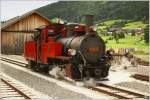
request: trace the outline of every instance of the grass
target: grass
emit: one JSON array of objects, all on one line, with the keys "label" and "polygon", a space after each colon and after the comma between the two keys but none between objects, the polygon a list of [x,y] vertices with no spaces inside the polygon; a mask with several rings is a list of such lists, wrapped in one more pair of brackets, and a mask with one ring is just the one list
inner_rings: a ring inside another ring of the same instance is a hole
[{"label": "grass", "polygon": [[101,22],[105,24],[103,26],[99,26],[98,29],[100,29],[104,31],[106,31],[106,28],[111,26],[112,25],[117,21],[119,21],[119,19],[117,20],[110,20],[103,22]]},{"label": "grass", "polygon": [[[149,61],[149,45],[144,42],[143,39],[141,42],[140,40],[142,36],[127,36],[123,39],[119,39],[119,43],[115,43],[117,42],[113,39],[114,40],[108,40],[110,41],[107,40],[108,42],[106,43],[106,47],[109,49],[110,48],[116,49],[117,47],[117,49],[122,48],[136,48],[136,50],[137,51],[133,52],[134,56],[135,56],[142,59],[146,61]],[[107,39],[111,37],[113,36],[102,36],[103,40],[105,40],[106,42],[106,38]]]},{"label": "grass", "polygon": [[[112,40],[108,40],[108,39],[113,36],[101,36],[103,39],[104,40],[106,41],[107,39],[106,47],[108,48],[112,48],[114,49],[119,48],[117,49],[122,48],[134,48],[137,50],[134,53],[134,55],[139,57],[148,61],[149,59],[149,45],[144,42],[143,37],[144,36],[132,36],[126,35],[125,38],[121,39],[119,39],[119,43],[115,43],[117,42],[113,39]],[[121,28],[126,29],[130,29],[141,28],[145,28],[147,24],[145,24],[141,21],[131,21],[131,20],[129,21],[128,19],[128,23],[124,25],[125,26]],[[99,33],[101,33],[101,29],[102,31],[107,31],[106,28],[109,27],[115,23],[115,22],[120,20],[120,19],[118,20],[109,20],[104,22],[103,21],[104,25],[98,26],[98,29],[100,29],[98,32]]]},{"label": "grass", "polygon": [[[107,48],[136,48],[141,49],[145,51],[148,51],[148,47],[149,47],[147,43],[146,45],[143,39],[142,40],[140,39],[144,37],[142,36],[126,36],[125,38],[121,39],[119,39],[119,41],[118,45],[114,39],[112,40],[106,41],[108,42],[107,44]],[[144,24],[143,21],[133,21],[129,20],[131,21],[128,20],[128,23],[124,25],[126,26],[122,27],[123,29],[127,29],[142,28],[146,28],[144,27],[148,24]],[[104,31],[106,31],[105,28],[110,26],[114,24],[116,21],[120,21],[122,19],[117,19],[119,20],[109,20],[104,22],[103,21],[104,25],[98,26],[98,29],[100,29]],[[109,38],[110,37],[112,36],[103,36],[101,37],[105,40]],[[102,33],[100,32],[98,31],[98,33]]]},{"label": "grass", "polygon": [[129,29],[142,28],[146,28],[144,27],[148,24],[145,24],[141,21],[137,21],[133,22],[130,22],[124,25],[126,26],[122,27],[124,29]]},{"label": "grass", "polygon": [[109,21],[105,21],[104,24],[108,25],[106,26],[110,26],[113,25],[116,21],[120,21],[118,20],[107,20]]},{"label": "grass", "polygon": [[[147,24],[143,23],[143,21],[134,21],[128,20],[128,23],[124,25],[126,26],[122,27],[124,29],[130,29],[141,28],[145,28]],[[109,20],[101,23],[104,23],[104,25],[98,26],[98,29],[100,29],[104,31],[106,31],[106,27],[109,27],[115,23],[115,22],[120,21],[122,20],[120,19],[116,20]]]},{"label": "grass", "polygon": [[[144,51],[144,53],[139,52],[139,53],[136,54],[148,54],[149,46],[149,45],[145,43],[143,39],[142,40],[140,39],[144,37],[142,36],[128,36],[128,34],[125,38],[121,39],[119,39],[119,43],[115,43],[117,42],[113,39],[114,40],[107,40],[106,46],[108,48],[135,48],[141,51]],[[102,36],[103,40],[105,40],[106,42],[106,38],[107,39],[112,36]]]}]

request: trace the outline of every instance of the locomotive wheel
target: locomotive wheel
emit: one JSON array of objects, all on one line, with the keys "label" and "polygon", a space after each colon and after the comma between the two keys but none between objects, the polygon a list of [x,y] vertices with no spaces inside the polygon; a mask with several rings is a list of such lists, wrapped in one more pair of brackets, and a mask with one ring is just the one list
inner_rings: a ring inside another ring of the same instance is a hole
[{"label": "locomotive wheel", "polygon": [[98,79],[102,77],[102,71],[99,69],[95,69],[94,74],[96,75],[94,75],[96,79]]},{"label": "locomotive wheel", "polygon": [[40,70],[45,73],[49,73],[49,66],[47,65],[43,65],[41,64],[39,65],[43,67],[40,67]]},{"label": "locomotive wheel", "polygon": [[34,65],[34,70],[37,72],[48,73],[49,71],[49,69],[48,65],[43,64],[39,63],[37,63],[35,67]]},{"label": "locomotive wheel", "polygon": [[33,68],[34,71],[39,72],[40,72],[40,64],[38,62]]},{"label": "locomotive wheel", "polygon": [[35,62],[30,60],[29,62],[28,60],[28,67],[32,69],[34,69],[34,66],[37,64]]},{"label": "locomotive wheel", "polygon": [[81,78],[81,74],[79,68],[75,65],[73,65],[72,68],[72,78],[76,80],[81,80],[82,76]]},{"label": "locomotive wheel", "polygon": [[28,60],[28,66],[34,71],[39,72],[39,64],[38,64],[35,62],[30,60],[29,62]]},{"label": "locomotive wheel", "polygon": [[102,77],[107,77],[109,73],[109,71],[111,64],[110,63],[106,63],[104,68],[103,69]]},{"label": "locomotive wheel", "polygon": [[83,75],[84,79],[89,80],[90,77],[90,73],[88,69],[83,69]]}]

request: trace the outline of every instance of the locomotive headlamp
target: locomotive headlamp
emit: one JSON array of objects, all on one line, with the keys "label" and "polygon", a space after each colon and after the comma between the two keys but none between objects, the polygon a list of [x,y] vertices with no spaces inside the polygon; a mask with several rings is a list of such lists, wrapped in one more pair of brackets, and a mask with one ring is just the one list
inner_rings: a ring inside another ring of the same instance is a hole
[{"label": "locomotive headlamp", "polygon": [[76,50],[74,49],[70,49],[69,48],[68,53],[73,56],[76,55]]}]

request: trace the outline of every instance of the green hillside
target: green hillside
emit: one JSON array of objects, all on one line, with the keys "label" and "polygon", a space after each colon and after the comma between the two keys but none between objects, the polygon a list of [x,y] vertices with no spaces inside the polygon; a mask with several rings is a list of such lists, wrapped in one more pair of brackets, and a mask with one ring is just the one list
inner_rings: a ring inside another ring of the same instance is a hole
[{"label": "green hillside", "polygon": [[[134,35],[136,36],[128,35],[126,33],[125,38],[120,38],[117,43],[114,37],[114,36],[107,34],[107,35],[102,33],[108,33],[108,29],[112,27],[117,23],[123,20],[120,19],[116,20],[108,20],[97,24],[98,34],[99,34],[101,38],[102,37],[106,44],[107,49],[108,48],[112,48],[114,49],[119,48],[117,49],[126,48],[133,48],[137,50],[138,51],[134,52],[134,55],[140,57],[145,60],[148,61],[149,48],[149,44],[145,42],[144,38],[145,36],[148,38],[148,34],[147,36],[145,34],[145,30],[143,34],[144,35]],[[148,24],[143,22],[144,21],[139,21],[127,20],[126,23],[123,24],[123,26],[119,27],[126,30],[129,30],[139,28],[145,29]]]},{"label": "green hillside", "polygon": [[36,10],[38,11],[42,14],[49,18],[50,19],[57,17],[70,22],[78,22],[79,20],[79,16],[86,14],[91,14],[95,15],[95,23],[97,23],[99,21],[111,19],[128,19],[134,20],[132,19],[139,20],[144,19],[142,18],[148,19],[149,15],[149,2],[147,1],[61,1],[54,3],[40,8]]},{"label": "green hillside", "polygon": [[141,28],[145,28],[147,24],[146,24],[141,21],[137,21],[133,22],[130,22],[126,24],[125,25],[123,28],[124,29],[128,29]]},{"label": "green hillside", "polygon": [[[131,29],[142,28],[144,29],[146,26],[147,25],[149,24],[147,23],[146,23],[140,20],[136,21],[138,20],[135,21],[133,20],[128,20],[120,19],[116,20],[109,20],[101,22],[96,24],[98,28],[99,32],[100,30],[103,31],[107,31],[108,28],[113,27],[117,24],[119,25],[115,27],[121,27],[123,29],[127,29],[127,30]],[[126,22],[123,22],[124,21]]]},{"label": "green hillside", "polygon": [[[114,37],[112,35],[106,34],[108,35],[102,33],[108,33],[108,31],[111,27],[115,27],[117,28],[119,27],[120,29],[124,29],[128,30],[140,28],[145,29],[148,24],[143,22],[144,21],[139,21],[127,20],[119,19],[117,20],[109,20],[96,24],[98,33],[106,42],[107,40],[107,47],[110,48],[137,48],[146,49],[144,50],[148,51],[148,44],[144,42],[144,35],[143,37],[144,33],[143,35],[135,36],[130,36],[126,35],[125,38],[119,39],[119,43],[115,43],[117,42],[113,39],[114,40],[109,40],[110,37]],[[123,33],[125,33],[124,30]]]},{"label": "green hillside", "polygon": [[108,42],[108,38],[112,37],[110,36],[102,36],[102,38],[106,41],[107,39],[107,47],[110,48],[139,48],[145,50],[149,51],[148,50],[148,44],[145,43],[144,40],[142,40],[140,39],[144,37],[142,36],[130,36],[126,35],[126,38],[120,39],[119,38],[119,43],[115,43],[117,42],[113,39],[114,40],[109,40]]}]

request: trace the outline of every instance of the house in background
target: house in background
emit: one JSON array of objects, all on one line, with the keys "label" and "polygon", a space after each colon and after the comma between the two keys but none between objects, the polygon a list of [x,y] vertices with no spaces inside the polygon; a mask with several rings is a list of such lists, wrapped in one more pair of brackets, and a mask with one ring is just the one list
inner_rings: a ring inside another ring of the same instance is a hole
[{"label": "house in background", "polygon": [[24,50],[24,42],[31,39],[31,37],[33,34],[34,29],[44,25],[48,25],[52,23],[51,22],[50,20],[39,13],[35,11],[30,11],[32,12],[29,12],[21,16],[18,16],[7,21],[1,23],[1,53],[4,54],[23,54]]}]

